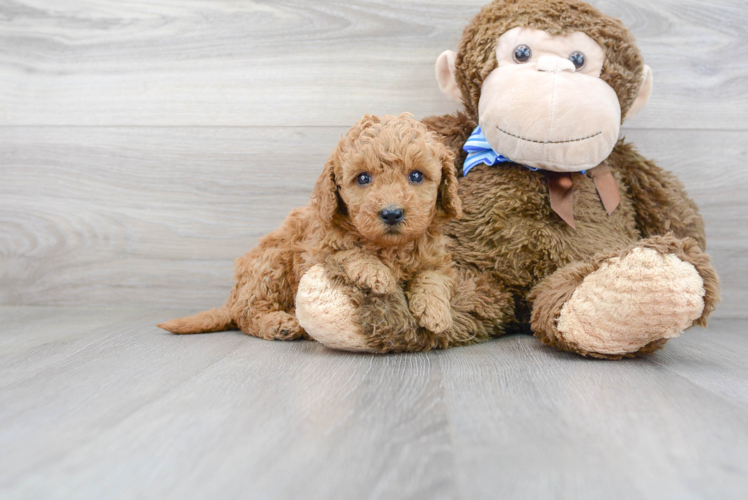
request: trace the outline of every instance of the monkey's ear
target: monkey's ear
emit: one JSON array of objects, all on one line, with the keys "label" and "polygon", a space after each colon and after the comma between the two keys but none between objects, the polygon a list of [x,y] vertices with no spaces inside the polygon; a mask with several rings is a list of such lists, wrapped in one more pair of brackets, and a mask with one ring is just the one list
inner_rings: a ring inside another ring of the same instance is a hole
[{"label": "monkey's ear", "polygon": [[634,102],[627,113],[624,121],[629,119],[638,114],[647,102],[648,101],[653,89],[653,74],[651,68],[644,64],[644,81]]},{"label": "monkey's ear", "polygon": [[439,214],[444,221],[462,217],[462,206],[461,201],[458,195],[458,183],[454,161],[455,157],[454,153],[445,146],[438,142],[438,154],[442,165],[441,174],[441,180],[439,188],[437,203]]},{"label": "monkey's ear", "polygon": [[455,65],[456,53],[451,50],[445,50],[438,58],[436,64],[436,77],[440,90],[448,97],[452,100],[458,103],[462,103],[462,94],[455,77]]},{"label": "monkey's ear", "polygon": [[334,216],[340,209],[340,203],[334,169],[337,162],[339,153],[336,148],[326,163],[322,173],[318,179],[315,185],[312,204],[317,208],[320,217],[324,222],[332,223]]}]

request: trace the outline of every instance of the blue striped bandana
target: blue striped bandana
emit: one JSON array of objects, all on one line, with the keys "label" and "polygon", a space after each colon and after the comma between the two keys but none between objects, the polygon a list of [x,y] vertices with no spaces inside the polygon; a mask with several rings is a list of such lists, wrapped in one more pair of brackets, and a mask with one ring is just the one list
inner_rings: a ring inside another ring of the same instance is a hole
[{"label": "blue striped bandana", "polygon": [[[478,126],[473,132],[464,145],[463,150],[468,153],[463,166],[463,175],[467,175],[469,171],[477,165],[484,164],[491,166],[501,163],[507,163],[513,161],[496,152],[491,147],[482,131],[481,126]],[[534,171],[539,169],[527,167]]]}]

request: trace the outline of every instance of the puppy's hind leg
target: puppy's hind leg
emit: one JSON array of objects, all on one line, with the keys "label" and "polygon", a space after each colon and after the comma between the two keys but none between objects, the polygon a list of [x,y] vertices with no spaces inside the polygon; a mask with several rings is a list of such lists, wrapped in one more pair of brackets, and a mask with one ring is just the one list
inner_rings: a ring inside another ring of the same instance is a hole
[{"label": "puppy's hind leg", "polygon": [[237,260],[236,265],[236,284],[228,301],[231,316],[241,331],[249,335],[268,340],[296,340],[308,337],[296,318],[295,314],[294,299],[297,287],[294,270],[296,253],[279,242],[276,248],[265,248]]},{"label": "puppy's hind leg", "polygon": [[254,303],[253,308],[250,312],[248,317],[242,317],[238,319],[238,326],[245,333],[250,335],[268,340],[297,340],[303,338],[309,338],[299,324],[298,320],[293,313],[267,307],[258,307]]}]

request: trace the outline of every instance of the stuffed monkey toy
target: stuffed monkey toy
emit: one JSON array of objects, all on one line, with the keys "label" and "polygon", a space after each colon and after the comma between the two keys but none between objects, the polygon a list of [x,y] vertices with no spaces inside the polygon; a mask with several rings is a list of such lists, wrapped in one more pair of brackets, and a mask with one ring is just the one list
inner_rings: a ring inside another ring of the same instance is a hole
[{"label": "stuffed monkey toy", "polygon": [[[335,281],[324,267],[313,268],[302,280],[297,297],[297,314],[309,323],[309,335],[336,348],[382,352],[423,350],[481,341],[516,330],[529,323],[535,336],[547,345],[588,356],[615,359],[651,353],[694,324],[703,325],[719,300],[719,281],[707,255],[703,219],[678,178],[641,156],[632,145],[619,138],[621,124],[641,110],[652,92],[653,76],[623,23],[578,0],[496,0],[485,6],[465,29],[457,52],[446,51],[436,60],[436,76],[441,91],[464,106],[463,112],[423,120],[454,152],[464,216],[446,226],[452,256],[460,277],[452,301],[454,326],[440,338],[418,335],[403,292],[380,297]],[[345,316],[345,324],[331,320]]]}]

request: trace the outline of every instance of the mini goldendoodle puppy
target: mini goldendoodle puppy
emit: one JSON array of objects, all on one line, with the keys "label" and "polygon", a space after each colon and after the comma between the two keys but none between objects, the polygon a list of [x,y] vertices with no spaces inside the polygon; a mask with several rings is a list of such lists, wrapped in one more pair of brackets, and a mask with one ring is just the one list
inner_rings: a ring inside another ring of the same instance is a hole
[{"label": "mini goldendoodle puppy", "polygon": [[[225,306],[188,317],[161,323],[159,327],[178,334],[220,331],[239,327],[246,334],[266,339],[287,340],[309,338],[295,316],[295,299],[301,278],[314,265],[320,263],[368,295],[405,294],[409,310],[421,328],[433,335],[446,333],[453,325],[450,305],[456,277],[441,228],[444,222],[461,215],[453,155],[419,122],[404,114],[397,117],[365,115],[342,139],[331,155],[316,185],[310,204],[292,211],[279,228],[262,239],[259,245],[235,262],[235,285]],[[435,340],[430,344],[435,347],[446,343]]]}]

